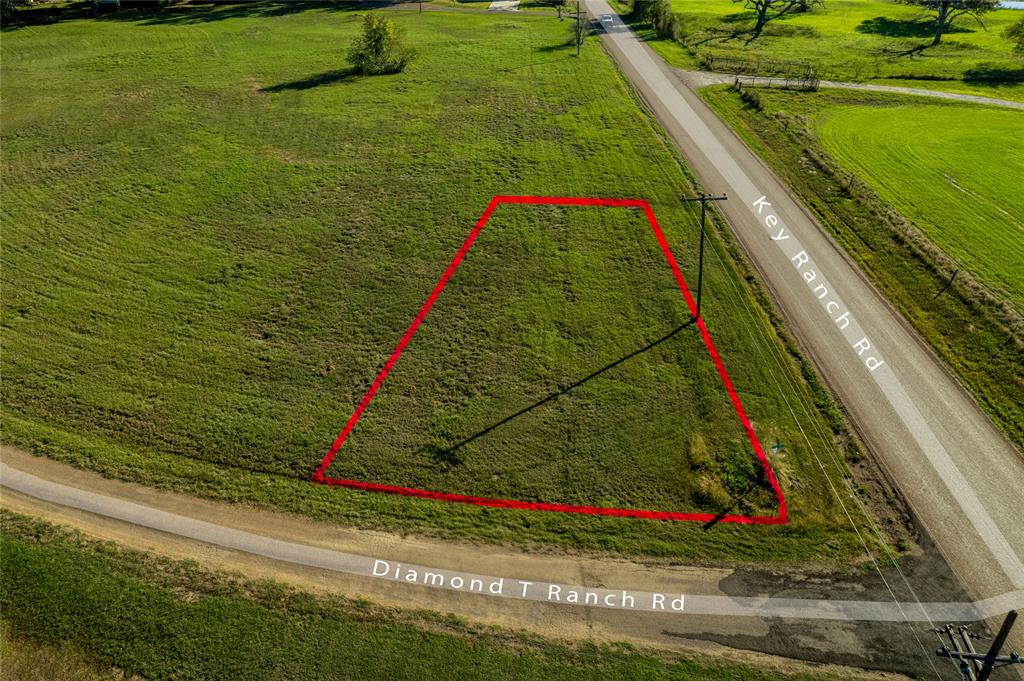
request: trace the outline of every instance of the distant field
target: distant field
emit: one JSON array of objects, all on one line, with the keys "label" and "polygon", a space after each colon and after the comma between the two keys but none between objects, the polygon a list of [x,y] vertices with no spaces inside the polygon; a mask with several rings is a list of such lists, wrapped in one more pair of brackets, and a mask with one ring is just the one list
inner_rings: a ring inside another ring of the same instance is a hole
[{"label": "distant field", "polygon": [[[684,42],[699,56],[736,59],[769,65],[781,61],[809,63],[816,67],[821,78],[836,80],[906,80],[909,86],[972,92],[1024,101],[1024,60],[1012,54],[1012,43],[1001,35],[1005,28],[1024,15],[1021,11],[1002,9],[984,16],[985,28],[968,18],[958,20],[939,46],[906,56],[899,55],[930,41],[934,29],[917,7],[889,0],[825,0],[825,5],[810,12],[792,14],[769,23],[761,37],[747,45],[745,35],[731,35],[752,25],[754,14],[731,0],[673,0],[673,10],[683,15]],[[695,57],[667,45],[663,56],[682,67],[695,66]],[[995,76],[1007,81],[997,86],[984,82]]]},{"label": "distant field", "polygon": [[814,124],[828,153],[867,182],[878,194],[916,224],[934,243],[1024,312],[1024,191],[1019,180],[1024,177],[1024,112],[954,106],[903,106],[888,108],[847,106],[826,109],[817,116]]},{"label": "distant field", "polygon": [[[701,94],[791,186],[884,293],[931,344],[1017,446],[1024,451],[1024,344],[1017,323],[1024,305],[1024,200],[1018,179],[1024,171],[1024,113],[971,105],[936,104],[933,100],[839,90],[804,93],[762,89],[749,90],[747,103],[727,86],[704,89]],[[938,297],[956,266],[963,269],[954,284]],[[942,253],[954,259],[955,265],[941,259]]]},{"label": "distant field", "polygon": [[[310,476],[470,228],[495,193],[649,198],[688,277],[695,279],[696,216],[677,203],[689,180],[602,50],[589,42],[578,60],[567,46],[569,25],[547,17],[391,12],[420,56],[403,75],[353,78],[341,58],[362,17],[340,8],[266,5],[182,8],[10,29],[3,39],[4,438],[11,443],[120,477],[218,498],[273,506],[366,527],[521,543],[539,542],[695,559],[842,559],[859,553],[858,541],[832,496],[822,471],[846,475],[845,450],[831,442],[836,408],[806,383],[741,274],[718,259],[720,240],[709,254],[704,310],[713,334],[765,447],[779,442],[778,467],[791,502],[793,524],[777,528],[719,527],[490,509],[311,485]],[[690,329],[452,452],[451,446],[665,335],[688,315],[647,226],[628,210],[501,208],[446,291],[330,472],[467,494],[501,494],[532,500],[739,513],[774,510],[707,354]]]},{"label": "distant field", "polygon": [[85,539],[62,528],[4,512],[0,514],[0,544],[5,560],[0,582],[5,680],[88,681],[119,678],[251,681],[269,679],[361,679],[376,676],[389,679],[542,680],[643,681],[839,681],[838,673],[782,673],[777,670],[634,648],[628,644],[567,643],[527,633],[471,624],[448,615],[383,608],[364,601],[304,593],[282,584],[204,569],[193,561],[181,562]]}]

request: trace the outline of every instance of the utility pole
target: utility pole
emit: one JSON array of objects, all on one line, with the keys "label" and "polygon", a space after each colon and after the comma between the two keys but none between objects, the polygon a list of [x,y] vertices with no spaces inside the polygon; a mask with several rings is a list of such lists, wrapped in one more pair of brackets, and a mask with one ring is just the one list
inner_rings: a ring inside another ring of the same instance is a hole
[{"label": "utility pole", "polygon": [[1017,618],[1017,612],[1012,610],[1007,615],[988,652],[984,654],[976,652],[972,641],[982,639],[982,636],[972,633],[967,626],[954,627],[951,623],[942,628],[930,630],[941,636],[945,635],[949,640],[951,647],[945,645],[937,651],[937,655],[953,660],[965,681],[988,681],[993,669],[1016,664],[1024,664],[1024,659],[1016,651],[1002,657],[999,654]]},{"label": "utility pole", "polygon": [[708,201],[723,201],[727,200],[727,195],[715,196],[703,193],[698,197],[681,197],[680,200],[685,203],[692,202],[700,202],[701,208],[700,230],[699,253],[699,269],[698,278],[695,321],[700,317],[702,293],[703,270],[705,243],[705,228],[707,205]]}]

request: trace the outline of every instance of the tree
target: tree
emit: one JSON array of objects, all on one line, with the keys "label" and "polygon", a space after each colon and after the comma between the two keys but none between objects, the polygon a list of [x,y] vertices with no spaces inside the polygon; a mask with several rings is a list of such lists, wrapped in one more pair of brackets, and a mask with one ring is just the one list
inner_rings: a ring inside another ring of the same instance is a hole
[{"label": "tree", "polygon": [[1023,17],[1006,29],[1004,36],[1014,42],[1014,52],[1024,55],[1024,17]]},{"label": "tree", "polygon": [[641,18],[653,27],[659,36],[667,38],[675,38],[675,18],[669,0],[644,0],[641,11]]},{"label": "tree", "polygon": [[963,16],[971,16],[983,26],[982,15],[995,9],[999,0],[905,0],[910,4],[921,6],[935,17],[935,35],[929,46],[939,45],[944,34],[951,27],[954,20]]},{"label": "tree", "polygon": [[733,0],[733,2],[744,2],[744,6],[756,13],[756,21],[752,31],[752,35],[748,42],[752,41],[760,36],[766,24],[770,21],[781,17],[793,11],[808,11],[814,4],[823,5],[823,0]]},{"label": "tree", "polygon": [[350,48],[347,57],[348,62],[360,73],[371,75],[397,73],[403,70],[414,55],[414,51],[402,45],[400,30],[392,21],[374,14],[367,14],[364,19],[362,33],[354,42]]},{"label": "tree", "polygon": [[581,47],[587,32],[587,24],[585,23],[586,15],[586,11],[581,9],[579,0],[576,0],[576,7],[574,28],[574,42],[577,52],[577,56],[579,56]]},{"label": "tree", "polygon": [[563,11],[568,4],[567,0],[552,0],[552,4],[557,8],[559,21],[562,17]]}]

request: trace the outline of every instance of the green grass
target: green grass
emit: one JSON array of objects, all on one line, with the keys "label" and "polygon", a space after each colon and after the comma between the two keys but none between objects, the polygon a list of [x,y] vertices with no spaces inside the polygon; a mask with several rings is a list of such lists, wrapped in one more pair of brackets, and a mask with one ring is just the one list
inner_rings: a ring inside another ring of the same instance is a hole
[{"label": "green grass", "polygon": [[[642,213],[598,208],[552,209],[505,206],[492,219],[334,464],[326,470],[330,476],[483,496],[574,504],[689,511],[723,507],[750,491],[757,460],[700,340],[690,327],[655,347],[616,365],[621,360],[688,323],[688,312]],[[772,514],[776,500],[760,485],[746,497],[744,510]],[[566,388],[608,365],[613,367],[565,393]],[[541,405],[506,422],[522,409]]]},{"label": "green grass", "polygon": [[[569,679],[731,681],[827,680],[840,678],[831,674],[783,674],[772,670],[658,654],[626,645],[568,644],[525,633],[467,624],[450,615],[394,610],[339,597],[316,597],[276,583],[250,580],[238,575],[207,571],[193,562],[180,562],[80,538],[77,534],[22,516],[2,512],[0,540],[5,565],[0,577],[0,598],[5,624],[29,648],[75,650],[74,658],[101,668],[114,668],[149,679],[295,679],[429,678],[545,680]],[[90,681],[98,675],[68,676],[64,679]]]},{"label": "green grass", "polygon": [[[1021,315],[1021,228],[1024,205],[1013,177],[1021,172],[1020,113],[976,106],[938,104],[930,100],[840,91],[801,94],[774,90],[752,90],[763,110],[747,106],[726,86],[702,91],[707,100],[797,193],[886,296],[936,350],[1009,438],[1024,450],[1024,339],[1016,326]],[[936,297],[958,265],[963,269],[945,294]]]},{"label": "green grass", "polygon": [[885,200],[918,226],[935,244],[1024,312],[1024,193],[1016,179],[1024,176],[1024,113],[1010,110],[983,109],[954,106],[903,106],[887,108],[881,117],[877,106],[835,106],[821,112],[813,123],[825,150],[842,166],[857,174]]},{"label": "green grass", "polygon": [[124,678],[117,672],[103,673],[90,663],[80,651],[64,642],[56,643],[52,645],[41,645],[30,640],[13,636],[9,622],[0,619],[0,681],[107,681]]},{"label": "green grass", "polygon": [[[810,12],[793,14],[770,22],[761,37],[747,45],[748,35],[731,36],[752,26],[754,13],[729,0],[673,0],[673,9],[682,16],[682,41],[689,47],[690,53],[667,46],[654,45],[669,62],[682,68],[692,68],[704,58],[749,61],[752,69],[767,69],[781,61],[813,64],[822,79],[887,82],[925,88],[948,90],[1024,101],[1024,61],[1012,53],[1012,43],[1001,33],[1023,15],[1020,11],[1001,9],[984,16],[985,28],[968,18],[959,19],[939,46],[908,55],[901,55],[931,40],[932,25],[917,7],[889,0],[825,0],[825,5]],[[996,76],[1004,81],[998,84],[986,82]]]},{"label": "green grass", "polygon": [[[310,485],[309,476],[493,194],[641,196],[650,199],[689,278],[695,278],[695,217],[675,199],[690,186],[686,174],[600,47],[589,42],[578,60],[566,46],[570,28],[554,19],[471,14],[390,12],[420,55],[403,75],[358,79],[344,71],[342,56],[362,18],[343,8],[262,5],[174,9],[11,29],[3,38],[4,440],[117,477],[221,499],[272,506],[362,527],[707,560],[846,560],[860,550],[815,457],[823,457],[832,476],[848,472],[829,458],[837,412],[818,387],[808,387],[741,272],[710,257],[704,306],[708,323],[763,442],[786,444],[778,465],[794,517],[788,527],[717,527],[489,509]],[[668,333],[687,317],[647,226],[627,210],[502,208],[487,229],[375,401],[332,472],[462,493],[716,512],[752,489],[736,509],[748,513],[768,505],[727,398],[695,333],[684,333],[447,457],[433,454]]]}]

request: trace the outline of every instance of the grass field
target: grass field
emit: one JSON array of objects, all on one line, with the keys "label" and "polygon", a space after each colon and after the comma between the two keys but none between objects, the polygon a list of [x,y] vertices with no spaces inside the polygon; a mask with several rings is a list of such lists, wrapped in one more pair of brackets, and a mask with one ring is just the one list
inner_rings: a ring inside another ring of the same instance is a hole
[{"label": "grass field", "polygon": [[[836,411],[780,342],[768,316],[716,236],[706,277],[705,317],[763,442],[786,445],[777,462],[794,522],[778,528],[715,527],[489,509],[310,485],[309,477],[483,208],[495,194],[645,197],[651,201],[688,278],[695,279],[695,216],[676,202],[689,183],[675,156],[641,111],[608,58],[594,43],[572,57],[568,25],[546,17],[390,12],[420,55],[403,75],[354,78],[341,59],[362,17],[345,9],[271,5],[183,8],[9,29],[3,38],[4,437],[8,442],[117,477],[233,501],[268,505],[358,526],[521,543],[552,542],[575,547],[711,560],[812,559],[844,561],[861,550],[822,473],[847,476],[846,447],[835,446]],[[708,356],[690,329],[448,456],[442,450],[677,328],[687,314],[647,226],[628,210],[501,208],[458,273],[339,458],[340,471],[464,493],[715,512],[727,507],[750,512],[769,503]]]},{"label": "grass field", "polygon": [[[256,582],[234,574],[208,571],[191,562],[180,562],[93,541],[45,523],[5,512],[0,515],[4,569],[0,576],[0,599],[4,620],[4,649],[16,641],[19,655],[5,661],[2,678],[17,681],[44,678],[60,681],[93,681],[101,677],[90,668],[121,670],[117,678],[178,679],[364,679],[370,677],[393,679],[609,679],[671,679],[693,681],[824,681],[840,678],[831,674],[784,674],[777,671],[645,651],[626,644],[569,644],[524,633],[467,624],[452,616],[387,609],[363,601],[310,595],[273,582]],[[49,667],[64,676],[8,676],[13,664],[27,659]],[[62,650],[63,659],[54,660],[53,650]]]},{"label": "grass field", "polygon": [[[1013,442],[1024,450],[1024,343],[1014,327],[1021,315],[1024,286],[1021,248],[1024,203],[1015,179],[1024,169],[1024,150],[1018,133],[1024,118],[1019,112],[967,105],[946,105],[927,100],[842,91],[799,93],[768,90],[752,91],[762,110],[751,106],[726,87],[703,90],[704,97],[790,185],[900,311],[933,346]],[[935,296],[950,279],[954,266],[962,269],[956,280],[942,296]]]},{"label": "grass field", "polygon": [[994,290],[1024,312],[1024,194],[1016,178],[1024,177],[1024,112],[951,106],[903,106],[886,108],[881,116],[878,106],[854,106],[827,108],[815,119],[814,126],[826,151],[842,166],[857,174],[888,203],[914,222],[931,240]]},{"label": "grass field", "polygon": [[813,64],[822,80],[883,80],[911,86],[981,94],[1024,101],[1024,60],[1012,53],[1012,43],[1001,34],[1024,13],[1006,8],[986,15],[984,28],[969,18],[959,19],[940,45],[911,54],[904,53],[931,41],[933,26],[919,8],[890,0],[830,0],[810,12],[793,14],[768,23],[763,36],[747,45],[747,35],[734,35],[753,26],[754,13],[729,0],[673,0],[673,9],[682,16],[682,39],[690,51],[676,49],[669,43],[659,50],[668,61],[684,68],[694,68],[702,58],[743,60],[767,69],[781,61]]},{"label": "grass field", "polygon": [[[744,512],[773,515],[777,501],[764,486],[752,487],[758,462],[699,337],[689,323],[689,314],[642,212],[603,208],[553,208],[505,205],[498,209],[393,373],[327,473],[334,477],[492,497],[572,504],[684,511],[729,507],[734,498],[744,497]],[[665,341],[631,358],[653,341],[669,336]]]}]

